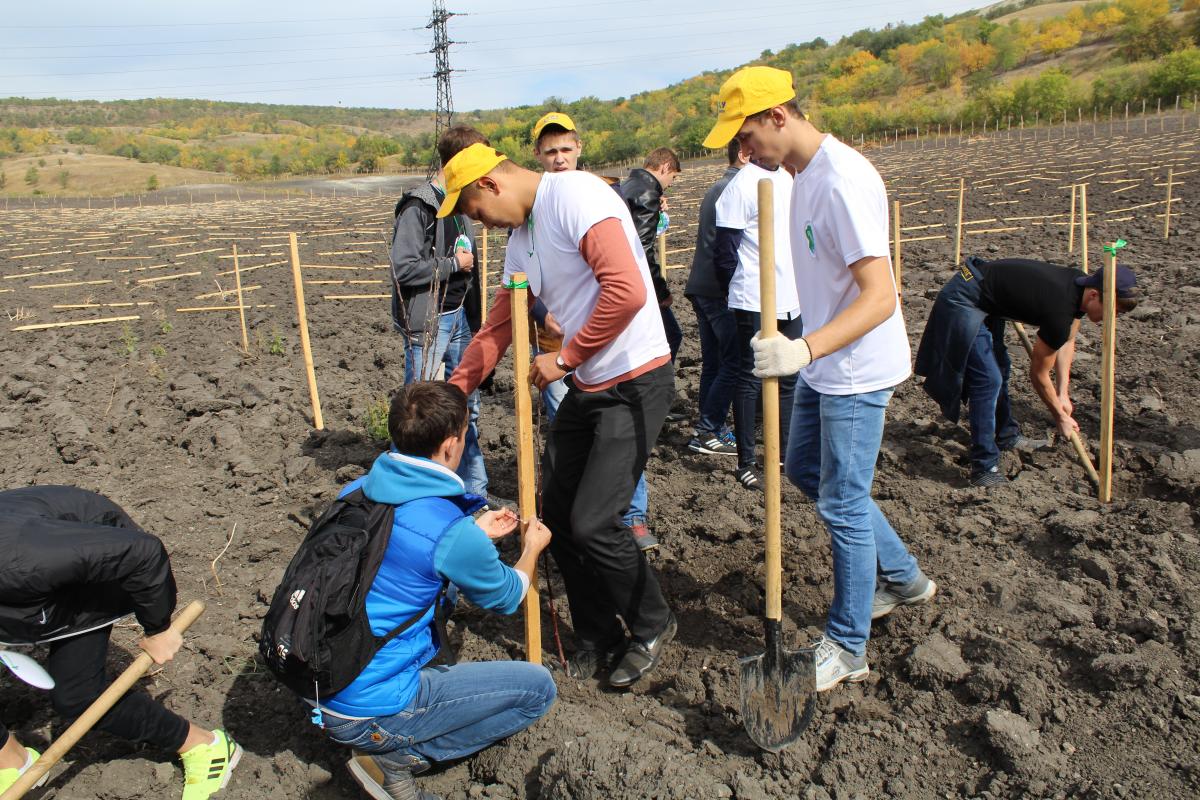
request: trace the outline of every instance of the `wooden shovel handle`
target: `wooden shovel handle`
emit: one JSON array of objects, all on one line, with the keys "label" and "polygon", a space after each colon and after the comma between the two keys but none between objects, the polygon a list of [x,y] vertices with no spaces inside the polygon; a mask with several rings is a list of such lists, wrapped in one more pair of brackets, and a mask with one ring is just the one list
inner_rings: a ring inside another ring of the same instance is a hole
[{"label": "wooden shovel handle", "polygon": [[[782,619],[781,507],[779,378],[769,377],[762,380],[764,457],[765,527],[766,619],[778,621]],[[776,311],[775,266],[774,187],[770,179],[761,179],[758,184],[759,264],[760,278],[760,338],[766,339],[778,335]]]},{"label": "wooden shovel handle", "polygon": [[[1070,438],[1074,449],[1081,463],[1084,467],[1091,481],[1098,486],[1100,482],[1099,475],[1084,444],[1080,435],[1077,431],[1073,431]],[[1032,357],[1033,347],[1027,332],[1022,323],[1014,321],[1013,325],[1022,344],[1028,355]]]},{"label": "wooden shovel handle", "polygon": [[[0,800],[17,800],[22,797],[113,707],[155,663],[150,655],[143,650],[132,663],[35,762],[13,785],[0,796]],[[205,603],[193,600],[175,619],[169,629],[181,635],[204,613]]]}]

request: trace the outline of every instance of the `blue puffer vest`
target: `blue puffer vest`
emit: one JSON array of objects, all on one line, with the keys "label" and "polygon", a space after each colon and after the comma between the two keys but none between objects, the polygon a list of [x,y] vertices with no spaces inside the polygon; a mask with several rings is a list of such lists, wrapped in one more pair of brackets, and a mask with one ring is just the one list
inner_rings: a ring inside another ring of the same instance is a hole
[{"label": "blue puffer vest", "polygon": [[383,636],[429,606],[422,618],[380,650],[354,682],[321,704],[330,711],[350,717],[371,717],[395,714],[409,705],[418,688],[419,670],[436,656],[439,646],[433,624],[433,604],[444,581],[434,568],[435,551],[442,536],[458,522],[484,505],[482,499],[465,493],[462,482],[452,471],[431,461],[390,452],[380,455],[367,475],[344,487],[342,497],[360,487],[370,500],[397,505],[389,546],[366,598],[366,609],[373,633]]}]

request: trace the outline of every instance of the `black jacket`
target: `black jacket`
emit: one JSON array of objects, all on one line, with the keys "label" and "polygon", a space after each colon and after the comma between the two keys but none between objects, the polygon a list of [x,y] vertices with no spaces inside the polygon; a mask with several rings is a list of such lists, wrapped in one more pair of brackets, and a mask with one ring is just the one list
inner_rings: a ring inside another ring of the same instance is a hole
[{"label": "black jacket", "polygon": [[158,538],[141,530],[119,506],[101,495],[69,486],[35,486],[0,492],[0,551],[9,554],[0,565],[0,642],[7,644],[32,644],[64,638],[108,625],[133,612],[148,636],[167,630],[176,602],[176,585],[166,550]]},{"label": "black jacket", "polygon": [[689,297],[727,298],[728,281],[721,283],[716,273],[714,263],[714,253],[717,231],[715,220],[715,206],[725,188],[739,170],[731,166],[706,192],[700,205],[697,240],[685,293]]},{"label": "black jacket", "polygon": [[[430,183],[424,183],[405,193],[395,207],[394,232],[390,255],[393,289],[392,313],[395,328],[410,335],[419,335],[429,328],[436,330],[436,317],[447,294],[465,295],[463,304],[471,331],[477,331],[480,325],[482,300],[476,273],[481,267],[479,250],[470,219],[458,214],[438,221],[436,214],[442,198]],[[459,271],[454,253],[458,230],[464,230],[472,239],[472,251],[476,257],[476,269],[467,272]]]},{"label": "black jacket", "polygon": [[630,210],[634,224],[646,257],[657,298],[660,304],[671,295],[660,265],[655,244],[663,191],[660,183],[654,175],[642,168],[634,168],[620,186],[621,194]]}]

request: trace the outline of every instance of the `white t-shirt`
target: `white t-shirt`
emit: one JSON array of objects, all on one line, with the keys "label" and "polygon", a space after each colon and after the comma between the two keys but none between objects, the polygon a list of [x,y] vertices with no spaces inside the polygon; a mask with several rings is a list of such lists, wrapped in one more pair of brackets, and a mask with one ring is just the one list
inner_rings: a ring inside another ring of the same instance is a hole
[{"label": "white t-shirt", "polygon": [[[890,258],[888,231],[889,213],[885,185],[873,165],[855,150],[828,134],[813,159],[795,178],[791,208],[792,221],[791,232],[793,260],[806,333],[822,328],[861,294],[847,266],[868,256]],[[816,360],[800,374],[815,391],[835,395],[867,393],[895,386],[911,375],[910,348],[899,303],[887,320],[845,348]]]},{"label": "white t-shirt", "polygon": [[582,239],[593,226],[609,217],[620,220],[646,289],[646,301],[635,317],[616,338],[574,370],[583,384],[601,384],[670,353],[645,256],[629,211],[621,197],[599,177],[582,171],[543,174],[536,195],[528,223],[514,230],[508,242],[504,271],[505,283],[517,272],[526,272],[532,294],[541,299],[563,328],[565,342],[569,342],[590,318],[600,294],[600,284],[578,248]]},{"label": "white t-shirt", "polygon": [[776,298],[777,318],[795,316],[800,309],[792,265],[789,219],[793,182],[792,175],[780,167],[773,172],[749,163],[730,181],[720,196],[715,207],[717,226],[745,231],[738,249],[738,267],[729,285],[728,304],[731,309],[761,312],[759,256],[758,182],[766,177],[773,182],[774,196]]}]

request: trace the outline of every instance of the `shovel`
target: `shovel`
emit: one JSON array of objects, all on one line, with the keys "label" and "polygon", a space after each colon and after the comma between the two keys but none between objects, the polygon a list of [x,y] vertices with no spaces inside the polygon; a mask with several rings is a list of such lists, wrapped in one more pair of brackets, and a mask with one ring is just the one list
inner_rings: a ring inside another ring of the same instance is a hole
[{"label": "shovel", "polygon": [[[779,404],[778,378],[763,378],[762,383],[764,452],[766,609],[764,618],[765,653],[740,659],[742,716],[744,726],[751,739],[763,749],[776,753],[798,739],[811,721],[815,705],[815,650],[788,651],[784,647],[782,629],[782,593]],[[773,187],[770,179],[762,179],[758,186],[759,253],[761,309],[761,339],[778,335],[776,321]]]}]

